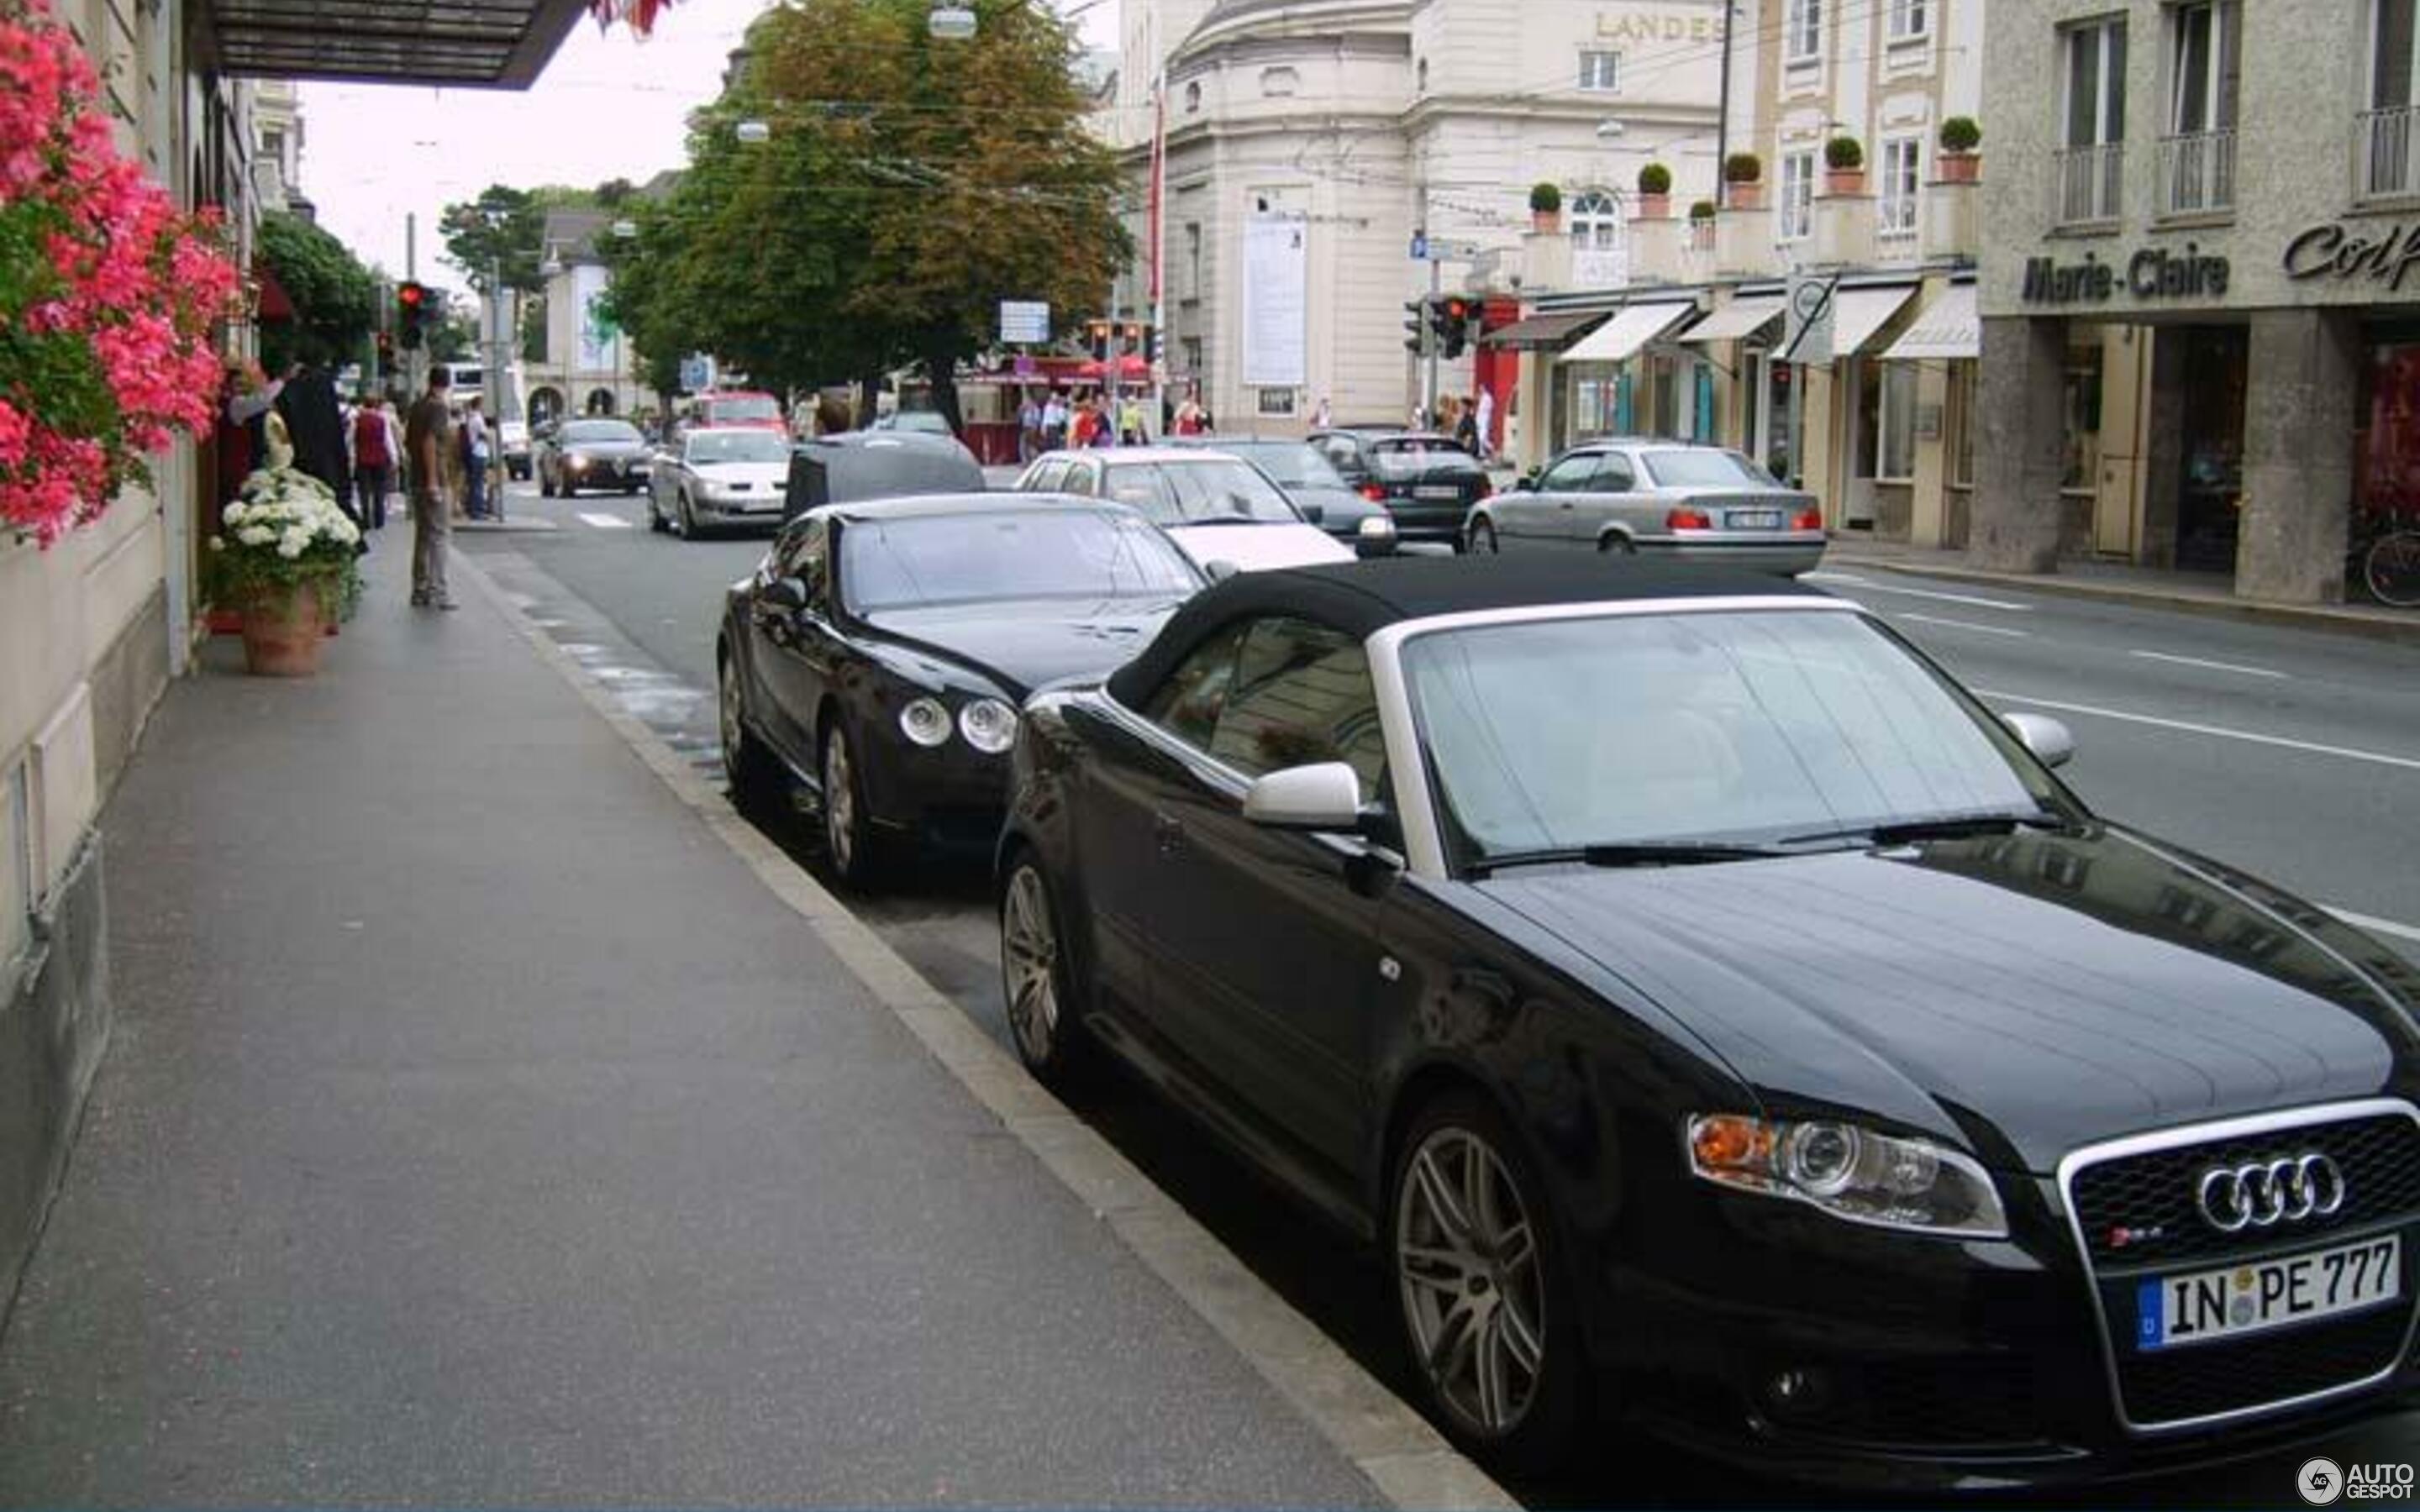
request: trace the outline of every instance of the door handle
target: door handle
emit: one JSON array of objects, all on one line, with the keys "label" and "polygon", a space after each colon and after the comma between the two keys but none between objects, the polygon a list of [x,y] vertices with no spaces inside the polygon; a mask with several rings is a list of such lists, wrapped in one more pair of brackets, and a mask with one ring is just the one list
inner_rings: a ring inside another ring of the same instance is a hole
[{"label": "door handle", "polygon": [[1174,856],[1184,850],[1185,831],[1181,822],[1164,813],[1155,813],[1153,826],[1156,849],[1161,856]]}]

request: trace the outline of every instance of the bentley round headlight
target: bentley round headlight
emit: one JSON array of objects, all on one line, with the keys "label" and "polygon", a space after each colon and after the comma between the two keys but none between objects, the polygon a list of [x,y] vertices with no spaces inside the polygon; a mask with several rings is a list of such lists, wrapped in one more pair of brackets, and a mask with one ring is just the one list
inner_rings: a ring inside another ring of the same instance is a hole
[{"label": "bentley round headlight", "polygon": [[999,754],[1009,749],[1016,737],[1016,713],[1000,700],[985,698],[967,704],[960,712],[958,721],[960,731],[970,746],[986,754]]},{"label": "bentley round headlight", "polygon": [[912,743],[928,748],[941,747],[951,738],[952,723],[948,710],[938,701],[927,696],[912,700],[902,709],[899,719],[901,730]]}]

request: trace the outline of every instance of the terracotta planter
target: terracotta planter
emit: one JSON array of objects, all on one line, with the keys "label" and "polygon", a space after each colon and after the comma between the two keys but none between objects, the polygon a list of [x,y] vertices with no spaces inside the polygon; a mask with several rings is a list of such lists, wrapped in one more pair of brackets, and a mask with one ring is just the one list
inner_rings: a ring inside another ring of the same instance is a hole
[{"label": "terracotta planter", "polygon": [[1533,210],[1533,231],[1538,234],[1546,235],[1558,234],[1560,229],[1561,218],[1560,211]]},{"label": "terracotta planter", "polygon": [[1854,169],[1827,169],[1825,173],[1825,189],[1828,196],[1855,196],[1865,193],[1866,171],[1861,167]]},{"label": "terracotta planter", "polygon": [[311,676],[318,671],[328,623],[317,584],[304,583],[287,592],[266,591],[254,595],[244,606],[242,636],[247,671],[254,675],[291,677]]},{"label": "terracotta planter", "polygon": [[1757,210],[1762,208],[1763,186],[1761,182],[1735,182],[1728,185],[1726,200],[1728,208],[1746,211]]},{"label": "terracotta planter", "polygon": [[1944,150],[1936,156],[1936,174],[1938,183],[1975,183],[1979,181],[1979,154],[1975,152],[1952,153]]},{"label": "terracotta planter", "polygon": [[1668,218],[1670,198],[1668,193],[1659,194],[1641,192],[1637,198],[1638,210],[1636,218],[1645,220],[1660,220]]}]

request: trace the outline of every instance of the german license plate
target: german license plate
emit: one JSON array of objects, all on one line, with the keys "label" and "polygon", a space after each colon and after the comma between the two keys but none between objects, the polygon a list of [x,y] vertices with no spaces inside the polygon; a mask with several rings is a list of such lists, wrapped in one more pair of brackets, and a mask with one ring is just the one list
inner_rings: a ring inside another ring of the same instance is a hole
[{"label": "german license plate", "polygon": [[1776,530],[1781,528],[1782,518],[1780,510],[1732,510],[1726,513],[1730,528],[1745,530]]},{"label": "german license plate", "polygon": [[2397,1300],[2401,1293],[2400,1236],[2391,1234],[2300,1255],[2146,1280],[2137,1287],[2136,1347],[2146,1352],[2233,1339],[2360,1310]]},{"label": "german license plate", "polygon": [[1449,486],[1419,486],[1412,491],[1415,499],[1453,501],[1461,498],[1461,488]]}]

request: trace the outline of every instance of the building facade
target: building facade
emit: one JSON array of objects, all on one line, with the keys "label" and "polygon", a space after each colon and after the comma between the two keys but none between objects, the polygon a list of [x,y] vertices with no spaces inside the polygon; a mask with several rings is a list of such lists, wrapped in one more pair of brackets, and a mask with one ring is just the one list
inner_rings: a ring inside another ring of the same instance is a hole
[{"label": "building facade", "polygon": [[524,364],[527,381],[526,416],[533,424],[567,415],[628,415],[649,401],[638,382],[638,354],[598,305],[612,283],[610,267],[598,252],[598,238],[611,236],[617,218],[613,212],[592,209],[549,210],[544,223],[542,271],[546,337],[544,361]]},{"label": "building facade", "polygon": [[2420,508],[2420,105],[2413,0],[1992,0],[1986,102],[1994,124],[1994,162],[2008,188],[1984,212],[1993,253],[1980,285],[1985,368],[1974,554],[1987,564],[2034,572],[2091,556],[2227,575],[2239,595],[2305,603],[2342,598],[2348,546],[2365,514]]}]

